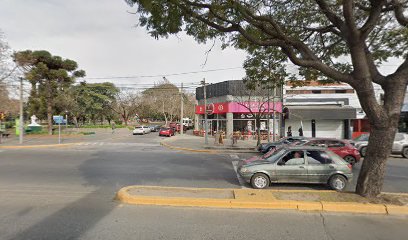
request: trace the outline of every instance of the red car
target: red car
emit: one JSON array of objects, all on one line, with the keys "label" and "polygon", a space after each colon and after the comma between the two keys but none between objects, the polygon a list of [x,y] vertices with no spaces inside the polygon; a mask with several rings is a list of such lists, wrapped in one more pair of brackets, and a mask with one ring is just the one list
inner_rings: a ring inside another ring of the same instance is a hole
[{"label": "red car", "polygon": [[170,137],[175,135],[175,133],[173,129],[171,128],[161,128],[159,132],[159,136],[166,136]]},{"label": "red car", "polygon": [[350,142],[346,140],[332,139],[323,139],[313,138],[315,139],[311,139],[306,143],[303,145],[314,146],[324,146],[328,148],[330,150],[338,155],[351,164],[355,164],[355,163],[359,162],[361,157],[359,152]]}]

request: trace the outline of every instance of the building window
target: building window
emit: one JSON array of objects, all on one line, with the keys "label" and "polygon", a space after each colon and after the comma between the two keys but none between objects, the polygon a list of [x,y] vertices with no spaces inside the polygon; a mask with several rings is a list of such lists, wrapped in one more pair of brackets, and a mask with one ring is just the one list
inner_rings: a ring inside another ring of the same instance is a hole
[{"label": "building window", "polygon": [[312,90],[312,94],[321,94],[321,90]]},{"label": "building window", "polygon": [[347,93],[347,90],[335,90],[335,93]]}]

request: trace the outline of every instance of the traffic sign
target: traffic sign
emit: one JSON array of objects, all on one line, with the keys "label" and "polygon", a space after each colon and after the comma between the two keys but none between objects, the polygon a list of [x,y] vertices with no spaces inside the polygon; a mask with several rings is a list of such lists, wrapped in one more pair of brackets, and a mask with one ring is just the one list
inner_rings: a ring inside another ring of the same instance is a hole
[{"label": "traffic sign", "polygon": [[56,124],[62,124],[63,122],[63,116],[60,116],[56,115],[58,116],[53,116],[53,119]]}]

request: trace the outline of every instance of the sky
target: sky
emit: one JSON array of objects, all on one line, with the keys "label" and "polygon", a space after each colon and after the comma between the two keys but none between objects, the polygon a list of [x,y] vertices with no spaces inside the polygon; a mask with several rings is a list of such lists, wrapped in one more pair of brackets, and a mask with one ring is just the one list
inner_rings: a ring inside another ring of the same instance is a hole
[{"label": "sky", "polygon": [[[80,67],[87,72],[87,82],[98,82],[109,81],[119,84],[135,84],[130,86],[143,86],[137,84],[152,84],[161,81],[164,74],[169,81],[178,84],[182,82],[187,86],[193,87],[205,78],[207,82],[212,83],[228,80],[242,79],[245,75],[242,64],[246,56],[245,52],[231,48],[222,51],[218,42],[208,56],[207,63],[203,65],[206,60],[206,52],[212,47],[212,42],[205,45],[196,43],[191,37],[181,33],[177,36],[157,40],[151,37],[144,28],[137,27],[138,16],[128,12],[134,12],[135,8],[128,6],[124,0],[0,0],[0,29],[4,32],[6,39],[13,50],[46,50],[54,54],[77,61]],[[399,60],[392,60],[380,69],[383,73],[389,73],[395,70]],[[208,71],[194,74],[171,75],[179,73],[195,72]],[[117,78],[128,76],[157,76],[151,77]],[[104,77],[114,77],[111,79],[96,79]],[[221,71],[211,71],[217,69],[228,69]]]},{"label": "sky", "polygon": [[[203,65],[206,59],[206,53],[212,46],[212,42],[205,45],[196,43],[193,38],[184,34],[157,40],[151,37],[144,28],[136,26],[138,22],[138,16],[130,13],[136,10],[127,5],[124,0],[6,0],[0,0],[0,28],[10,46],[14,50],[46,50],[53,54],[74,60],[87,72],[87,82],[97,82],[110,81],[119,84],[127,83],[138,84],[151,84],[162,80],[162,76],[144,78],[118,79],[108,80],[91,78],[107,77],[168,75],[167,79],[172,82],[179,83],[183,82],[187,87],[191,83],[199,83],[204,77],[208,83],[234,79],[241,79],[245,75],[242,64],[246,56],[245,52],[231,48],[222,51],[218,42],[208,56],[207,63]],[[169,75],[177,73],[209,71],[195,74]],[[225,68],[229,69],[221,71],[210,71]]]}]

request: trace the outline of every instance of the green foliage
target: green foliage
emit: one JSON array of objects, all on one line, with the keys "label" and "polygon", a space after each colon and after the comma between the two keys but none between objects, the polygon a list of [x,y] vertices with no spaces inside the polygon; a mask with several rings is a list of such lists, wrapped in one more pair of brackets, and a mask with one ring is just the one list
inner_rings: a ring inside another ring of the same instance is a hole
[{"label": "green foliage", "polygon": [[[345,6],[345,1],[308,1],[298,0],[288,1],[284,0],[270,1],[244,0],[240,1],[206,0],[125,0],[129,5],[137,5],[140,25],[146,28],[152,36],[156,38],[163,37],[183,31],[192,36],[199,42],[204,42],[216,38],[222,41],[224,47],[231,46],[246,50],[250,55],[245,64],[247,72],[247,79],[264,79],[265,75],[260,62],[268,60],[270,56],[261,56],[269,54],[273,59],[274,65],[273,70],[276,75],[282,76],[288,76],[294,79],[294,75],[290,76],[284,66],[289,60],[303,68],[299,71],[306,79],[311,78],[315,80],[346,80],[345,75],[351,75],[355,69],[349,60],[353,50],[352,45],[363,43],[360,47],[365,48],[367,61],[373,61],[373,65],[378,65],[392,57],[407,57],[408,49],[408,27],[396,19],[394,10],[400,7],[397,2],[373,1],[353,1],[350,12]],[[356,28],[360,37],[350,36],[353,24]],[[407,12],[406,2],[402,7],[402,12]],[[345,19],[348,13],[353,19]],[[258,72],[255,64],[259,64]],[[404,20],[408,21],[406,15]]]},{"label": "green foliage", "polygon": [[32,87],[28,105],[30,115],[35,114],[38,116],[43,117],[47,116],[48,120],[48,130],[51,134],[52,123],[51,118],[54,113],[55,115],[55,99],[59,96],[74,83],[76,77],[85,77],[85,72],[82,70],[77,70],[78,66],[75,61],[68,59],[64,59],[59,56],[54,56],[47,51],[42,50],[36,51],[27,50],[14,53],[14,60],[19,66],[25,70],[25,78],[30,82]]}]

